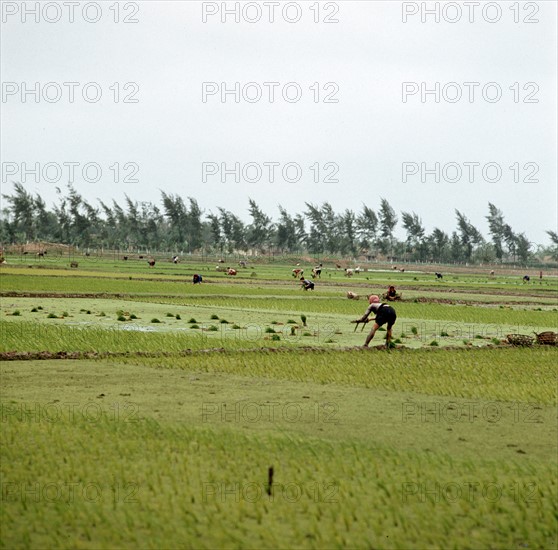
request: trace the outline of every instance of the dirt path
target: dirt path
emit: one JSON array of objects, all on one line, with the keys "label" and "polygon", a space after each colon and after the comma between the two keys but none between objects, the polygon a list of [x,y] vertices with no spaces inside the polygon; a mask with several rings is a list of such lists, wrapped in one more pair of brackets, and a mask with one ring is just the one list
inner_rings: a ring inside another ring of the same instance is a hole
[{"label": "dirt path", "polygon": [[[352,352],[357,351],[365,353],[371,352],[386,351],[386,345],[367,347],[351,346],[332,348],[308,346],[292,347],[264,347],[228,350],[224,348],[211,348],[195,350],[187,349],[177,352],[166,352],[162,351],[152,352],[92,352],[66,351],[52,352],[48,351],[20,352],[13,351],[7,352],[0,352],[0,361],[55,360],[71,359],[76,360],[121,358],[119,357],[143,358],[176,357],[201,355],[217,353],[231,355],[243,354],[274,353],[291,354],[310,353]],[[482,350],[500,348],[513,348],[513,346],[503,342],[498,345],[490,344],[480,347],[469,348],[457,346],[410,348],[403,345],[397,345],[389,352],[408,352],[412,353],[423,352],[441,353],[457,350],[471,352]],[[533,349],[539,347],[534,345]]]}]

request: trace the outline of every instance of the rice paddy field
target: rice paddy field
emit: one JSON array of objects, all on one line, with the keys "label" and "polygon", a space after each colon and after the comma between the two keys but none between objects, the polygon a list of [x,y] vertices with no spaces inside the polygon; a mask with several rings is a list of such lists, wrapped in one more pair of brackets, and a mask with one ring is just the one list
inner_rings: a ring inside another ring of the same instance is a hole
[{"label": "rice paddy field", "polygon": [[[327,261],[313,291],[304,291],[291,273],[296,264],[278,259],[250,264],[232,277],[216,270],[216,260],[172,262],[161,258],[152,269],[132,254],[127,261],[116,256],[79,258],[79,268],[70,268],[68,259],[9,257],[0,268],[0,405],[1,455],[0,548],[207,548],[550,549],[558,547],[558,496],[557,347],[548,345],[514,346],[507,342],[508,333],[529,336],[558,329],[558,277],[551,271],[524,284],[520,273],[501,269],[491,276],[489,268],[443,269],[443,279],[437,280],[432,266],[405,266],[405,272],[374,264],[350,278]],[[385,331],[378,330],[369,350],[361,347],[367,334],[350,322],[365,313],[368,294],[382,294],[392,283],[403,296],[395,305],[394,347],[385,348]],[[192,274],[203,274],[203,284],[192,285]],[[299,260],[308,278],[313,263]],[[361,296],[359,300],[347,300],[348,290]]]}]

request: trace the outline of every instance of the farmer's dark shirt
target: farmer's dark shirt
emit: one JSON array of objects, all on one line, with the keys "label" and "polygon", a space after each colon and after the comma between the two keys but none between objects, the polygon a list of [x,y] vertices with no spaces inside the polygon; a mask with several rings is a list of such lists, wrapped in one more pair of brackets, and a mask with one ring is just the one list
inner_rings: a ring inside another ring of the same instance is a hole
[{"label": "farmer's dark shirt", "polygon": [[364,322],[369,316],[373,311],[376,315],[381,306],[386,305],[382,303],[373,303],[371,304],[370,304],[362,318],[359,321]]}]

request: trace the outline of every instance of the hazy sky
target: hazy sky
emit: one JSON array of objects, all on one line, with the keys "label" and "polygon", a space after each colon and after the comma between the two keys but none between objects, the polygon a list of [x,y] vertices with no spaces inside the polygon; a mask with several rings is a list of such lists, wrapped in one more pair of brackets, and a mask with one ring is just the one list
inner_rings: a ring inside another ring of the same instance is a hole
[{"label": "hazy sky", "polygon": [[[421,12],[421,2],[370,1],[311,2],[203,2],[193,1],[87,2],[2,2],[1,52],[2,108],[1,146],[2,192],[11,193],[11,181],[24,181],[28,191],[41,194],[49,205],[57,200],[56,187],[64,188],[73,170],[74,186],[86,199],[123,202],[125,193],[135,200],[160,203],[160,191],[195,197],[206,213],[220,205],[248,219],[248,198],[252,198],[275,219],[279,204],[296,213],[304,210],[304,202],[330,202],[336,211],[379,206],[380,197],[386,197],[397,211],[416,211],[430,232],[436,225],[450,233],[455,227],[455,208],[463,212],[487,236],[488,201],[498,205],[513,228],[538,243],[549,243],[544,230],[557,228],[557,6],[555,1],[519,2],[426,2],[426,8],[439,9],[439,16]],[[30,171],[40,162],[39,183],[33,173],[22,174],[23,162]],[[439,182],[432,172],[439,162]],[[222,22],[223,6],[231,11]],[[239,183],[233,170],[240,163]],[[223,83],[230,92],[222,97]],[[234,5],[240,6],[236,23]]]}]

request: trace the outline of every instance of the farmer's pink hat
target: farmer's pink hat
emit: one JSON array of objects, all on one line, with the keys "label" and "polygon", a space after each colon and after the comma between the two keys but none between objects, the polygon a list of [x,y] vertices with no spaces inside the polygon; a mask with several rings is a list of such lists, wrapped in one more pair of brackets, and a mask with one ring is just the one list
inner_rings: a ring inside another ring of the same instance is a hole
[{"label": "farmer's pink hat", "polygon": [[369,298],[369,302],[370,304],[375,303],[379,303],[380,301],[379,296],[377,295],[370,295]]}]

